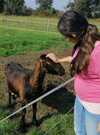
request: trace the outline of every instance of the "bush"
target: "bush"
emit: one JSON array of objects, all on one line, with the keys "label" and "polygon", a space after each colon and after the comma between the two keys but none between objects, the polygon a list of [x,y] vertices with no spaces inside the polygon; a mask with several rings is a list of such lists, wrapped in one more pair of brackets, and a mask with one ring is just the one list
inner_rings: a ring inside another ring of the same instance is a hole
[{"label": "bush", "polygon": [[56,9],[52,8],[46,10],[42,10],[39,8],[37,8],[33,13],[34,15],[45,16],[57,16],[58,11]]},{"label": "bush", "polygon": [[32,15],[33,14],[33,10],[34,9],[30,8],[25,7],[23,15],[28,16]]}]

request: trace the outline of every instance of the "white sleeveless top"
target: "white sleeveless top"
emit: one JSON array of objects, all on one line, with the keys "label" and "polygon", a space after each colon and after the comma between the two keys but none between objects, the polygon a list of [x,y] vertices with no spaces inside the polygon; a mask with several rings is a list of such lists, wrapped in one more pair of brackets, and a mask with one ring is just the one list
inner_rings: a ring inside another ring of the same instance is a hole
[{"label": "white sleeveless top", "polygon": [[79,98],[79,99],[81,103],[87,111],[92,113],[95,114],[100,115],[100,103],[93,103],[85,101],[84,101]]},{"label": "white sleeveless top", "polygon": [[81,100],[82,99],[79,99],[81,103],[88,112],[92,112],[91,113],[100,115],[100,103],[93,103]]}]

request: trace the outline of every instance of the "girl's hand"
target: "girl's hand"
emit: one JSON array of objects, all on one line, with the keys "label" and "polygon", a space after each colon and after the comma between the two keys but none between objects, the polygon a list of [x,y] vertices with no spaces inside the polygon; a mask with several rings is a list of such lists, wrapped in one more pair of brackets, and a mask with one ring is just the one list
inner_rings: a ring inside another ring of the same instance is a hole
[{"label": "girl's hand", "polygon": [[46,57],[50,58],[52,60],[56,63],[58,63],[58,59],[56,55],[53,53],[49,53],[49,55],[48,53]]},{"label": "girl's hand", "polygon": [[48,53],[46,57],[50,58],[52,60],[56,63],[62,63],[66,62],[70,63],[72,60],[72,56],[69,56],[58,59],[60,58],[56,58],[58,57],[53,53],[49,53],[49,55]]}]

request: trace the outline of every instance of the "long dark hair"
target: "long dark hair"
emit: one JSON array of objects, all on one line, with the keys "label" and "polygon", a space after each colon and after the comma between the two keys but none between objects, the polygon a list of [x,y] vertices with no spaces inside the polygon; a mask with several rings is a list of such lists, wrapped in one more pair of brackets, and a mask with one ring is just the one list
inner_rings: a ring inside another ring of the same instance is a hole
[{"label": "long dark hair", "polygon": [[66,11],[60,19],[58,23],[58,29],[61,33],[62,34],[66,37],[70,37],[72,34],[76,34],[75,35],[77,39],[77,42],[74,47],[72,52],[72,56],[78,47],[79,50],[77,56],[73,59],[70,65],[71,65],[71,76],[75,75],[77,72],[77,74],[84,70],[85,69],[87,69],[89,62],[89,58],[91,53],[94,48],[95,42],[98,40],[100,40],[100,33],[98,31],[97,27],[95,25],[89,24],[86,18],[78,13],[72,10],[68,11]]}]

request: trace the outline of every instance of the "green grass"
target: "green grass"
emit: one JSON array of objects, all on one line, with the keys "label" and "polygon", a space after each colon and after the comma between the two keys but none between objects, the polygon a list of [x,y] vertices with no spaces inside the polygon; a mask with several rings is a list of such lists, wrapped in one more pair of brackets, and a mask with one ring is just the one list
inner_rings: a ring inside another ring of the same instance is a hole
[{"label": "green grass", "polygon": [[6,122],[2,124],[0,124],[0,135],[14,135],[15,132],[15,128],[16,126],[14,122],[9,122],[11,121],[7,122],[9,121]]},{"label": "green grass", "polygon": [[68,45],[64,39],[64,38],[59,35],[59,34],[43,32],[29,31],[21,30],[10,28],[1,27],[0,30],[0,56],[6,56],[19,54],[23,54],[27,52],[34,51],[41,51],[46,49],[55,48],[56,46],[56,49],[60,50],[62,47],[62,51],[65,47],[69,46]]},{"label": "green grass", "polygon": [[[44,31],[57,32],[57,23],[59,19],[59,18],[54,17],[56,18],[50,17],[52,18],[45,17],[31,16],[25,17],[27,16],[6,16],[0,15],[0,23],[1,27],[3,25],[10,27],[20,28],[18,27],[25,29],[26,29],[26,28],[30,30],[37,30]],[[100,27],[100,19],[89,19],[89,23],[90,23],[94,24],[98,26],[99,29]]]},{"label": "green grass", "polygon": [[27,134],[25,135],[75,135],[73,129],[73,115],[71,114],[67,115],[66,113],[65,115],[61,115],[53,116],[53,117],[49,119],[42,123],[44,124],[41,125],[42,129],[37,131],[35,128],[30,132]]},{"label": "green grass", "polygon": [[[10,122],[12,121],[6,121],[2,123],[0,123],[0,135],[14,135],[14,132],[13,132],[16,127],[16,123],[14,121]],[[0,105],[0,120],[7,116],[9,113],[8,111],[3,108],[4,107]]]},{"label": "green grass", "polygon": [[[51,18],[41,17],[31,16],[27,17],[17,16],[6,16],[0,15],[0,52],[0,56],[7,56],[19,54],[24,54],[27,52],[34,51],[38,51],[53,48],[57,47],[56,48],[56,50],[62,50],[68,46],[68,44],[61,35],[57,32],[52,32],[57,30],[56,29],[58,20],[58,18]],[[100,27],[99,22],[100,24],[100,19],[95,20],[91,19],[88,21],[90,22],[97,25],[99,27]],[[48,30],[50,32],[47,32],[47,28]],[[48,27],[48,23],[49,21],[49,25]],[[8,20],[10,21],[5,21]]]},{"label": "green grass", "polygon": [[0,25],[4,25],[9,27],[13,27],[17,28],[15,27],[19,28],[18,27],[22,28],[26,28],[31,30],[35,30],[48,31],[53,31],[51,32],[56,31],[57,33],[57,23],[58,19],[57,18],[53,18],[39,17],[34,16],[28,17],[23,16],[25,17],[16,16],[18,17],[14,16],[0,16]]},{"label": "green grass", "polygon": [[[64,115],[59,114],[54,116],[53,116],[50,118],[42,122],[44,123],[41,124],[41,128],[31,127],[31,128],[27,130],[29,131],[23,135],[66,135],[68,135],[66,134],[71,135],[75,135],[73,128],[73,114],[62,114]],[[15,135],[13,134],[17,133],[19,134],[17,130],[18,128],[18,120],[14,121],[13,119],[11,123],[11,120],[8,121],[4,122],[1,124],[0,125],[0,135]],[[20,133],[20,135],[22,135],[24,134]]]},{"label": "green grass", "polygon": [[[19,54],[23,54],[27,53],[31,51],[41,51],[46,49],[55,48],[55,47],[59,49],[60,51],[60,48],[64,49],[66,45],[66,42],[65,42],[63,37],[58,33],[56,32],[51,32],[57,30],[56,29],[57,19],[55,18],[43,18],[34,16],[30,17],[26,17],[6,16],[1,15],[0,18],[1,22],[0,20],[0,56],[7,56]],[[47,27],[48,19],[50,20],[50,24],[48,28]],[[6,22],[6,19],[11,20]],[[47,32],[47,28],[48,30],[49,32]],[[53,25],[51,24],[52,22],[53,24]]]},{"label": "green grass", "polygon": [[70,135],[74,135],[73,126],[73,115],[71,114],[67,114],[69,115],[66,114],[64,115],[60,115],[54,116],[50,119],[44,122],[46,123],[43,123],[42,128],[45,132],[46,130],[46,135],[68,135],[66,134]]}]

